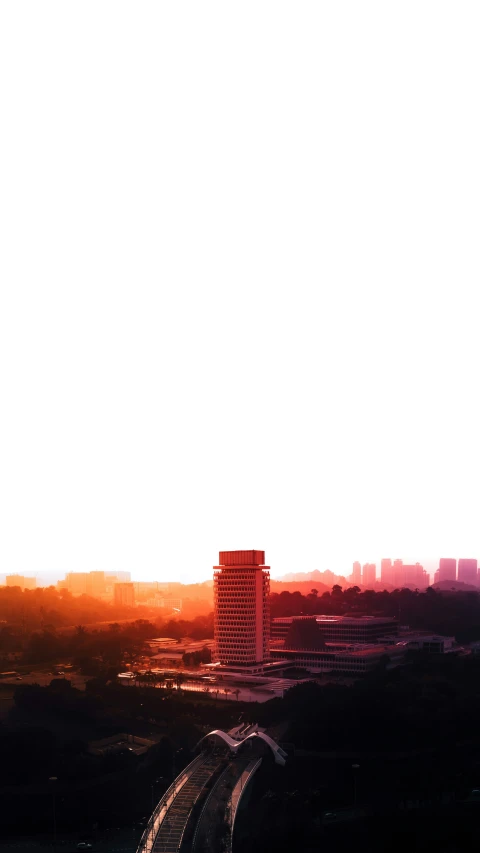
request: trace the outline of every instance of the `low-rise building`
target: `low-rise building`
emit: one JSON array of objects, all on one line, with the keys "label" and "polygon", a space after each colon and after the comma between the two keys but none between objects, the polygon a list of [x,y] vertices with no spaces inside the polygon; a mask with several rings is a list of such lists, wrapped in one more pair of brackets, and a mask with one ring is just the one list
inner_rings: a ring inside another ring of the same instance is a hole
[{"label": "low-rise building", "polygon": [[166,652],[181,652],[182,654],[186,652],[191,653],[202,650],[205,647],[212,650],[214,646],[214,639],[194,640],[188,637],[177,641],[172,638],[156,638],[147,640],[146,644],[154,654],[158,654]]},{"label": "low-rise building", "polygon": [[36,577],[28,577],[17,574],[6,575],[6,586],[10,586],[13,587],[18,586],[22,591],[26,589],[36,589]]},{"label": "low-rise building", "polygon": [[455,647],[455,638],[423,632],[409,632],[402,633],[399,637],[397,645],[405,647],[406,650],[421,650],[431,654],[444,654],[453,651]]},{"label": "low-rise building", "polygon": [[151,747],[155,745],[156,741],[140,737],[125,733],[120,733],[115,735],[98,740],[89,742],[87,746],[87,750],[90,754],[104,757],[107,755],[116,754],[128,751],[138,755],[144,755]]},{"label": "low-rise building", "polygon": [[151,663],[157,665],[161,665],[180,666],[183,661],[183,652],[177,652],[165,650],[154,655],[151,659]]},{"label": "low-rise building", "polygon": [[326,643],[327,642],[356,643],[366,644],[378,642],[386,636],[393,638],[398,634],[398,622],[394,617],[382,616],[361,616],[355,617],[340,615],[318,615],[314,616],[296,616],[273,618],[271,628],[271,648],[278,648],[285,640],[293,622],[297,620],[310,620],[314,617]]},{"label": "low-rise building", "polygon": [[327,644],[324,649],[272,649],[271,653],[272,659],[287,660],[291,666],[304,669],[312,674],[331,673],[341,673],[353,675],[360,675],[366,673],[379,666],[383,659],[386,666],[395,666],[403,662],[405,655],[405,648],[396,644],[389,645],[369,644],[356,644],[346,645],[342,648],[339,644]]}]

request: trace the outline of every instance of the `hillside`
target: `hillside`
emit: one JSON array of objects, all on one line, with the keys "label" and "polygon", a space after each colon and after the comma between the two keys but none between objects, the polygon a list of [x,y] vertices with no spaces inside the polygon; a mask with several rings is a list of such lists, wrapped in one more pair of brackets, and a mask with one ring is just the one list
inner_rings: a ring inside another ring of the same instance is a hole
[{"label": "hillside", "polygon": [[458,581],[454,580],[450,581],[446,580],[435,583],[431,587],[437,591],[444,592],[470,592],[468,591],[480,593],[480,589],[478,587]]}]

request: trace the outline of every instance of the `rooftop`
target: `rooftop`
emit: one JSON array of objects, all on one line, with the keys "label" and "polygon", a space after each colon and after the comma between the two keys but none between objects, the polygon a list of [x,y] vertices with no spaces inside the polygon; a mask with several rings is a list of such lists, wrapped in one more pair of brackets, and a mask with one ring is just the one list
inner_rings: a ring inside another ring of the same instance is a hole
[{"label": "rooftop", "polygon": [[163,644],[168,645],[177,643],[177,639],[168,637],[159,637],[161,638],[156,638],[148,639],[147,641],[148,643]]},{"label": "rooftop", "polygon": [[345,623],[353,625],[378,624],[380,625],[386,622],[397,623],[395,617],[387,616],[358,616],[332,615],[313,614],[311,615],[281,617],[277,617],[273,619],[273,623],[289,623],[295,619],[310,619],[315,618],[317,622],[330,623]]}]

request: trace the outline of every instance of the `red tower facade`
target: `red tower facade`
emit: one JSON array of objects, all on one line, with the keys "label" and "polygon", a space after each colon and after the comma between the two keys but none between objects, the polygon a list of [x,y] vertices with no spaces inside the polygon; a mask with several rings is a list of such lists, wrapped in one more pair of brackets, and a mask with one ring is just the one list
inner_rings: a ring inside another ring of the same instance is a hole
[{"label": "red tower facade", "polygon": [[269,604],[270,579],[269,568],[264,565],[265,551],[250,550],[219,552],[219,565],[214,567],[214,623],[215,657],[221,664],[247,667],[262,663],[269,658],[270,621]]}]

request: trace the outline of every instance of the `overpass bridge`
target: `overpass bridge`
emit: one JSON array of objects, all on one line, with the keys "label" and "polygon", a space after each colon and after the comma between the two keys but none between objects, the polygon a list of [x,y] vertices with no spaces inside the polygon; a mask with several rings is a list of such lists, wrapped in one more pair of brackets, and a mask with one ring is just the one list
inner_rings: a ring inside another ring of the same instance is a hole
[{"label": "overpass bridge", "polygon": [[197,744],[198,755],[179,775],[157,803],[137,848],[137,853],[203,853],[207,850],[212,853],[231,847],[235,820],[241,800],[254,774],[259,769],[266,752],[270,752],[279,765],[285,764],[286,753],[256,726],[243,726],[226,733],[220,730],[213,730]]}]

